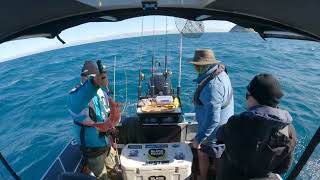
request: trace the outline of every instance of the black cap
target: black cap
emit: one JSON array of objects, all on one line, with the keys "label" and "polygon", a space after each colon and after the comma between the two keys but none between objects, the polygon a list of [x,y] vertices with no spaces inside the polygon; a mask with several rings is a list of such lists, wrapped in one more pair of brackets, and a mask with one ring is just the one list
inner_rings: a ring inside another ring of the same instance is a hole
[{"label": "black cap", "polygon": [[[82,68],[81,72],[81,76],[86,76],[94,74],[99,74],[99,70],[96,62],[92,61],[85,61],[85,62]],[[106,68],[104,65],[103,70],[104,74],[106,72]]]},{"label": "black cap", "polygon": [[248,92],[257,100],[259,104],[273,107],[277,107],[277,106],[280,102],[280,100],[283,95],[279,81],[276,79],[270,74],[259,74],[254,77],[251,81],[247,87]]}]

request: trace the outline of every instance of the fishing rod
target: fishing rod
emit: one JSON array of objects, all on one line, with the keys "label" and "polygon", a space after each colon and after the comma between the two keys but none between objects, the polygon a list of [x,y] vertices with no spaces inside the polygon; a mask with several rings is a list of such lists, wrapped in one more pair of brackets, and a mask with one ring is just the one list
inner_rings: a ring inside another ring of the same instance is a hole
[{"label": "fishing rod", "polygon": [[125,78],[126,82],[126,94],[124,107],[122,113],[126,111],[127,107],[127,103],[128,97],[127,99],[128,95],[128,82],[126,70],[124,69]]},{"label": "fishing rod", "polygon": [[[104,70],[104,68],[102,64],[101,60],[99,60],[95,63],[97,63],[98,69],[100,74],[105,73]],[[109,90],[109,89],[107,86],[106,88]],[[115,93],[115,92],[116,91],[112,92]]]},{"label": "fishing rod", "polygon": [[139,66],[139,72],[138,87],[138,100],[141,96],[142,92],[142,84],[141,86],[142,77],[143,73],[142,75],[141,64],[141,63],[143,56],[142,58],[143,54],[143,32],[144,20],[143,18],[145,17],[142,17],[141,27],[141,31],[140,46],[140,51]]},{"label": "fishing rod", "polygon": [[165,44],[165,52],[166,50],[165,57],[165,72],[167,72],[167,63],[168,49],[168,38],[167,40],[168,31],[167,26],[168,28],[167,18],[166,16],[166,29]]},{"label": "fishing rod", "polygon": [[177,92],[177,96],[180,97],[181,93],[181,82],[182,66],[182,53],[183,49],[182,51],[183,45],[183,35],[184,34],[180,33],[180,41],[179,56],[179,72],[178,83]]},{"label": "fishing rod", "polygon": [[115,102],[116,100],[116,56],[114,56],[114,65],[113,69],[114,67],[113,72],[113,85],[114,83],[113,90],[113,98]]},{"label": "fishing rod", "polygon": [[101,74],[105,71],[103,71],[103,66],[100,59],[99,61],[98,59],[97,64],[100,75]]},{"label": "fishing rod", "polygon": [[[155,80],[154,80],[155,62],[155,40],[154,40],[152,53],[152,66],[151,73],[152,73],[151,77],[152,75],[151,80],[151,97],[154,97],[155,88],[154,83]],[[156,39],[155,38],[155,17],[154,15],[153,22],[153,39]]]},{"label": "fishing rod", "polygon": [[166,17],[166,28],[165,43],[165,47],[166,51],[165,56],[165,73],[164,71],[165,83],[164,87],[165,89],[165,95],[167,95],[168,91],[168,84],[167,80],[169,73],[167,69],[168,53],[168,37],[167,39],[168,33],[168,28],[167,15]]},{"label": "fishing rod", "polygon": [[[98,69],[100,74],[105,73],[104,68],[102,64],[101,60],[99,60],[95,63],[97,63]],[[114,93],[113,91],[114,98],[114,102],[115,100],[115,80],[114,83]],[[104,107],[103,110],[105,113],[108,113],[106,109]],[[102,100],[102,99],[99,98],[100,103],[104,104]],[[106,87],[107,89],[108,92],[109,90],[108,89],[110,88]],[[115,77],[115,72],[114,74],[114,79]]]}]

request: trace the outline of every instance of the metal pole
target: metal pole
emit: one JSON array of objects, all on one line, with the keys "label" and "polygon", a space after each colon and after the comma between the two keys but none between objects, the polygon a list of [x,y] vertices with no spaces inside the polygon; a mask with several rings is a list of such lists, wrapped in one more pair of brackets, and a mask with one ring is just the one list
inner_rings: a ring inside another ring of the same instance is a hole
[{"label": "metal pole", "polygon": [[183,45],[183,36],[181,32],[180,35],[180,42],[179,57],[179,74],[178,83],[177,92],[177,96],[180,97],[181,93],[181,82],[182,66],[182,53],[183,49],[182,51]]}]

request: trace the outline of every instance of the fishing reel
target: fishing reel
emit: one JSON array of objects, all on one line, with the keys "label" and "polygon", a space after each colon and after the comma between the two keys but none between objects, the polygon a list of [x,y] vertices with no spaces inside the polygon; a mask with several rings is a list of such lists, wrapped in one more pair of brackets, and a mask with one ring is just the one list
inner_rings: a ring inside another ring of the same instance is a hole
[{"label": "fishing reel", "polygon": [[167,69],[164,73],[163,71],[163,76],[166,78],[170,77],[172,75],[172,71],[168,70]]},{"label": "fishing reel", "polygon": [[145,75],[141,70],[140,75],[139,77],[141,81],[145,80]]}]

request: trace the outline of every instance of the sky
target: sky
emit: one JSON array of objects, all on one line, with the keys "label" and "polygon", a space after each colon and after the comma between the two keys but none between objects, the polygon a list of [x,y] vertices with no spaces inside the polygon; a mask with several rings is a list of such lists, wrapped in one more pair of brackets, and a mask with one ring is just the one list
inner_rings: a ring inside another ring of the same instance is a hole
[{"label": "sky", "polygon": [[[118,39],[126,37],[132,37],[141,35],[142,25],[142,17],[138,17],[117,22],[106,22],[88,23],[65,30],[59,36],[67,43],[63,45],[58,39],[37,38],[18,40],[8,42],[0,44],[0,62],[35,53],[60,48],[66,47],[79,44],[83,44],[87,42],[91,42],[112,39]],[[168,26],[168,31],[172,33],[178,33],[175,24],[174,17],[154,16],[143,17],[143,30],[145,35],[151,34],[153,30],[153,26],[155,21],[155,30],[156,34],[164,33],[166,28],[166,19]],[[228,32],[235,24],[226,21],[204,21],[205,27],[205,32]]]}]

